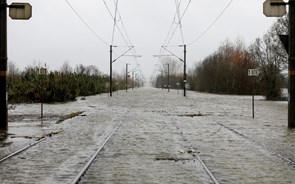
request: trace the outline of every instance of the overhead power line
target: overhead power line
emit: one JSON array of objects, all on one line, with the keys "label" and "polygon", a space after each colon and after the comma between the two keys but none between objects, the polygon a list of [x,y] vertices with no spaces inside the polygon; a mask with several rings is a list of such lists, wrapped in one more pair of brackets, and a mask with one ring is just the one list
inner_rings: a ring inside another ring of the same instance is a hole
[{"label": "overhead power line", "polygon": [[96,37],[107,46],[108,46],[107,42],[102,39],[87,23],[79,14],[74,8],[68,1],[69,0],[65,0],[65,1],[68,5],[79,18],[83,23],[95,36]]},{"label": "overhead power line", "polygon": [[199,36],[190,43],[187,45],[191,45],[193,44],[202,38],[217,22],[226,11],[230,6],[233,2],[235,0],[230,0],[230,1],[220,14],[215,18],[217,19],[213,19],[215,20],[206,28],[208,29],[204,29],[206,30],[199,35],[201,36]]},{"label": "overhead power line", "polygon": [[184,44],[184,37],[182,27],[181,17],[180,12],[180,3],[177,2],[180,0],[175,0],[175,3],[177,11],[178,21],[180,22],[178,22],[180,30],[182,42],[183,46]]},{"label": "overhead power line", "polygon": [[[126,45],[127,46],[133,46],[132,43],[131,43],[126,30],[124,26],[122,26],[125,32],[126,37],[127,35],[127,41],[126,39],[120,28],[117,23],[117,22],[121,22],[122,25],[123,23],[122,18],[119,11],[118,6],[118,0],[114,0],[114,4],[116,9],[115,13],[116,15],[114,16],[111,12],[111,11],[107,3],[106,4],[106,0],[103,0],[103,2],[111,18],[114,22],[115,27],[116,27],[120,34]],[[119,16],[119,20],[120,21],[116,20],[117,18],[116,16]],[[129,40],[129,44],[128,42]],[[114,32],[114,29],[113,30]]]},{"label": "overhead power line", "polygon": [[[181,1],[176,1],[176,12],[175,14],[171,25],[165,40],[163,44],[163,46],[168,46],[170,43],[179,25],[180,25],[183,18],[191,2],[191,0],[190,0],[187,5],[184,11],[181,16],[179,16],[180,14],[180,7]],[[173,30],[173,25],[176,23],[176,26]],[[178,21],[176,22],[176,18],[178,15]],[[171,37],[170,35],[171,33]]]},{"label": "overhead power line", "polygon": [[115,35],[115,31],[117,20],[116,21],[117,17],[118,4],[118,0],[116,0],[115,3],[115,14],[113,20],[114,21],[113,30],[112,36],[111,45],[113,45]]},{"label": "overhead power line", "polygon": [[[122,38],[124,42],[126,47],[133,48],[129,51],[133,54],[136,65],[139,66],[137,59],[137,54],[135,49],[133,45],[127,32],[126,28],[124,24],[123,19],[120,13],[118,3],[119,0],[113,0],[115,10],[114,14],[113,14],[109,5],[106,0],[102,0],[113,22],[114,23],[113,28],[112,36],[111,45],[113,45],[115,40],[116,30],[118,31]],[[124,63],[121,61],[120,61],[120,62]],[[123,46],[118,46],[121,47]]]},{"label": "overhead power line", "polygon": [[[180,17],[180,5],[182,1],[180,0],[181,1],[176,0],[175,2],[176,6],[176,12],[173,19],[172,23],[170,27],[167,35],[163,44],[161,45],[167,47],[170,43],[176,32],[178,28],[179,25],[180,27],[181,35],[183,44],[184,44],[184,40],[183,35],[181,22],[188,9],[191,2],[191,0],[189,0],[189,1],[185,8],[184,12],[183,12]],[[160,51],[160,55],[162,54],[163,48],[161,47]],[[178,21],[176,21],[176,18],[178,18]],[[173,25],[176,24],[176,26]]]}]

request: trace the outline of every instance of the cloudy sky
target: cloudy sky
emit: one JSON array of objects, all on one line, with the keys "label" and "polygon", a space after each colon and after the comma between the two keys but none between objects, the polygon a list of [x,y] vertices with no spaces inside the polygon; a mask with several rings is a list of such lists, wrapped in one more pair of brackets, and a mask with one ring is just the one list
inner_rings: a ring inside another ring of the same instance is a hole
[{"label": "cloudy sky", "polygon": [[[114,22],[107,8],[115,15],[115,0],[25,0],[33,6],[33,17],[27,21],[19,21],[8,19],[8,49],[9,60],[14,62],[21,69],[29,65],[37,65],[41,63],[46,63],[50,70],[58,69],[67,60],[73,67],[78,64],[95,65],[105,74],[109,74],[109,44],[118,45],[114,50],[114,58],[127,50],[126,43],[134,45],[136,53],[132,52],[127,54],[135,54],[143,56],[137,59],[126,56],[118,59],[113,66],[116,72],[123,73],[126,63],[131,63],[130,68],[135,68],[138,62],[143,73],[147,78],[151,76],[159,59],[152,56],[159,54],[162,44],[168,44],[164,42],[172,25],[172,31],[177,28],[173,37],[169,36],[169,50],[181,57],[184,48],[174,46],[183,44],[187,44],[187,63],[190,68],[197,62],[216,50],[220,43],[227,39],[234,42],[238,37],[248,44],[265,34],[276,18],[268,18],[263,15],[262,9],[264,0],[148,0],[118,0],[117,27],[113,35]],[[173,18],[177,15],[176,2],[180,2],[180,17],[189,3],[187,10],[181,21],[182,32],[177,16],[174,22]],[[226,10],[214,25],[201,38],[194,42],[216,19],[227,6]],[[8,0],[8,5],[14,1]],[[121,32],[125,36],[122,40]],[[125,34],[125,29],[128,35]]]}]

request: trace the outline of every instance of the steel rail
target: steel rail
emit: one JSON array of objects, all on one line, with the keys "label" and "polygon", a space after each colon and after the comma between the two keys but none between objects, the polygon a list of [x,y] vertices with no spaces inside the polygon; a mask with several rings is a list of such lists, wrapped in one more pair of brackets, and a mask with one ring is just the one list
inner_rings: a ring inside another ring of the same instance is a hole
[{"label": "steel rail", "polygon": [[45,137],[41,139],[36,142],[32,143],[31,143],[27,146],[16,151],[12,153],[1,159],[0,158],[0,163],[20,153],[36,145],[37,144],[38,144],[48,138],[46,137]]},{"label": "steel rail", "polygon": [[256,141],[251,139],[243,134],[225,125],[221,123],[217,123],[217,124],[231,132],[243,138],[252,143],[263,150],[264,150],[264,152],[269,154],[282,161],[288,165],[293,167],[294,169],[295,167],[295,161],[282,155],[267,147]]},{"label": "steel rail", "polygon": [[[102,144],[97,150],[91,158],[83,168],[80,172],[71,183],[72,184],[78,184],[83,176],[91,165],[99,153],[109,140],[117,130],[119,127],[123,122],[123,120],[121,120],[116,126],[114,129],[108,136]],[[128,113],[127,111],[125,115],[125,116],[122,117],[126,117]]]},{"label": "steel rail", "polygon": [[205,170],[211,179],[214,183],[215,184],[220,184],[213,174],[209,169],[207,166],[199,156],[197,156],[197,158],[202,165]]},{"label": "steel rail", "polygon": [[[201,164],[205,171],[209,176],[214,184],[220,184],[216,178],[204,162],[199,155],[196,155],[196,156],[198,160]],[[175,118],[172,118],[172,124],[178,129],[180,128],[175,124],[173,123],[176,123],[177,122]],[[182,137],[185,139],[184,135],[182,133]]]}]

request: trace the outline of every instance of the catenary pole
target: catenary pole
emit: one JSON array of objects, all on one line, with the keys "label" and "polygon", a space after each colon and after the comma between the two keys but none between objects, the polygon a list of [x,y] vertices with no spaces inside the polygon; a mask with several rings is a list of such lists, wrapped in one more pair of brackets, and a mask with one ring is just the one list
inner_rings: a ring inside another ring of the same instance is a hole
[{"label": "catenary pole", "polygon": [[7,1],[5,0],[0,0],[0,129],[7,129],[8,125],[8,118],[7,99],[7,62],[8,58],[7,53]]},{"label": "catenary pole", "polygon": [[134,90],[134,73],[136,72],[132,71],[132,90]]},{"label": "catenary pole", "polygon": [[168,66],[168,81],[166,82],[168,82],[167,86],[168,90],[169,93],[170,91],[170,78],[169,80],[170,76],[170,72],[169,69],[170,71],[169,67],[169,63],[167,64]]},{"label": "catenary pole", "polygon": [[289,0],[289,73],[289,87],[288,85],[289,90],[288,119],[288,127],[291,128],[295,128],[295,0]]},{"label": "catenary pole", "polygon": [[184,89],[183,87],[184,91],[184,97],[186,97],[186,84],[187,80],[186,67],[186,51],[187,53],[186,49],[186,45],[184,45],[184,72],[183,79],[183,83],[184,87],[183,85]]},{"label": "catenary pole", "polygon": [[112,45],[110,45],[110,90],[109,88],[110,92],[110,97],[112,97],[112,62],[113,64],[112,57]]},{"label": "catenary pole", "polygon": [[130,64],[126,63],[126,85],[125,83],[126,87],[126,92],[128,92],[128,65]]}]

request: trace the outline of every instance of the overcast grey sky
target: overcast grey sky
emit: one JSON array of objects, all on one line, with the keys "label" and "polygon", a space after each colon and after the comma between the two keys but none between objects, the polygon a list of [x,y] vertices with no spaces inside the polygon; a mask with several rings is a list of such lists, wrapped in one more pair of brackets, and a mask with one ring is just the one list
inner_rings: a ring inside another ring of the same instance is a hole
[{"label": "overcast grey sky", "polygon": [[[8,19],[8,49],[9,61],[13,61],[16,65],[22,69],[26,66],[46,62],[50,70],[57,69],[67,60],[73,67],[78,64],[95,65],[104,73],[109,74],[109,47],[112,39],[113,21],[105,5],[103,0],[67,0],[72,6],[97,35],[107,43],[104,43],[93,34],[83,23],[70,7],[65,0],[26,0],[33,6],[33,17],[27,21],[17,21]],[[255,38],[261,37],[269,28],[276,18],[268,18],[263,15],[262,8],[264,0],[234,0],[222,16],[203,37],[193,44],[189,44],[195,39],[198,38],[230,2],[230,0],[192,0],[182,20],[182,26],[184,42],[187,46],[187,63],[190,68],[197,62],[216,50],[220,43],[227,39],[233,41],[239,37],[247,43],[253,42]],[[136,53],[143,56],[137,59],[145,76],[149,78],[159,60],[152,55],[158,54],[172,23],[176,10],[175,0],[118,0],[118,9],[130,40],[135,47]],[[123,57],[114,63],[114,70],[120,73],[124,71],[125,63],[131,63],[130,69],[136,66],[135,58]],[[179,45],[183,42],[178,28],[169,45]],[[120,33],[116,30],[113,45],[125,45]],[[114,0],[105,0],[112,13],[115,12]],[[181,56],[184,48],[176,47],[170,49],[177,55]],[[182,14],[189,0],[181,0],[180,13]],[[126,47],[113,48],[117,55],[125,51]],[[8,0],[9,5],[14,1]],[[118,18],[118,25],[122,23]]]}]

